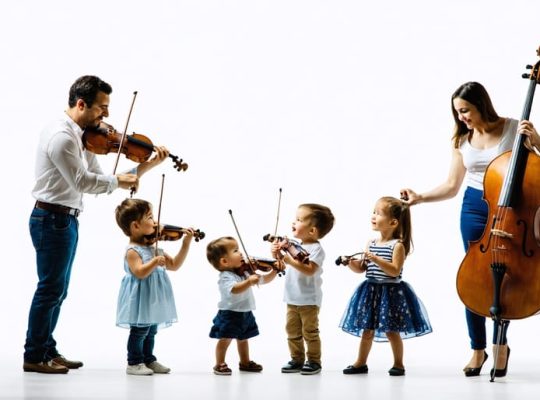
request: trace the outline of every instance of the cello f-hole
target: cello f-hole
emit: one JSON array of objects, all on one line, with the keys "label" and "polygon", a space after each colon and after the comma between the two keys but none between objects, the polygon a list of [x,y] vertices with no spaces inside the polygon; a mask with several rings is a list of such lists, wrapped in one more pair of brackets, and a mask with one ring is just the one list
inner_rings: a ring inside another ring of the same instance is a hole
[{"label": "cello f-hole", "polygon": [[493,219],[491,226],[490,233],[488,237],[488,241],[486,245],[482,244],[480,244],[479,248],[482,253],[486,253],[488,250],[490,246],[492,236],[491,232],[494,228],[496,224],[497,220],[496,214],[495,216],[494,214]]},{"label": "cello f-hole", "polygon": [[[527,257],[532,257],[535,251],[531,250],[527,251],[526,246],[526,240],[528,236],[527,233],[528,229],[527,224],[525,221],[520,219],[517,223],[518,226],[523,225],[523,232],[522,249],[522,253]],[[535,220],[536,222],[536,218],[535,216]]]}]

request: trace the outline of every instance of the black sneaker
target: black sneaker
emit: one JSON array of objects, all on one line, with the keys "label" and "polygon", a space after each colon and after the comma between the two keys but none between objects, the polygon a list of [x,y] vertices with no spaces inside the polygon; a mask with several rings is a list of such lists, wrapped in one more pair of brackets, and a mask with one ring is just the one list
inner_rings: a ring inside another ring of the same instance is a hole
[{"label": "black sneaker", "polygon": [[281,372],[284,373],[296,373],[301,371],[303,367],[301,363],[295,361],[295,360],[291,360],[281,368]]},{"label": "black sneaker", "polygon": [[311,375],[316,374],[321,372],[321,365],[315,362],[309,361],[307,361],[301,369],[300,373],[303,375]]}]

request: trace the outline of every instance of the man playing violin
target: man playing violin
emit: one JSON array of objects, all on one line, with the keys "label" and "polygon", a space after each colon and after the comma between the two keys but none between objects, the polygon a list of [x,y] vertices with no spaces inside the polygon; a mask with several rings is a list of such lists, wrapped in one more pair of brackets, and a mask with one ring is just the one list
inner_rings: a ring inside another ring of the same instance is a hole
[{"label": "man playing violin", "polygon": [[36,179],[32,194],[36,201],[30,217],[30,233],[36,252],[38,283],[30,308],[23,366],[24,371],[55,374],[81,367],[83,362],[66,360],[59,352],[53,334],[59,315],[61,306],[67,294],[71,270],[78,242],[78,215],[83,209],[83,193],[110,193],[118,188],[136,190],[143,174],[163,161],[170,154],[165,147],[156,147],[156,155],[151,159],[140,164],[129,173],[110,175],[104,174],[94,155],[83,147],[82,136],[85,128],[97,126],[104,118],[109,116],[109,99],[113,88],[96,76],[82,76],[75,81],[69,91],[68,110],[60,117],[43,128],[37,148],[35,175]]}]

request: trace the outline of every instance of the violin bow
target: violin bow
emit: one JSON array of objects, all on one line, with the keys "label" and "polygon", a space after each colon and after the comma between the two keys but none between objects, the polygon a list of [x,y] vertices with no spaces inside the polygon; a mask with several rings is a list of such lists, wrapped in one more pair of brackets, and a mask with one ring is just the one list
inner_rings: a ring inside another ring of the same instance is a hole
[{"label": "violin bow", "polygon": [[247,261],[253,271],[256,269],[252,263],[248,253],[245,247],[239,231],[234,218],[233,215],[232,210],[229,209],[229,213],[235,229],[240,242],[245,255],[246,255],[247,259]]},{"label": "violin bow", "polygon": [[165,174],[162,174],[162,179],[160,196],[158,208],[158,214],[156,231],[155,246],[155,256],[159,255],[158,254],[158,243],[160,227],[160,221],[161,209],[163,194],[164,184]]},{"label": "violin bow", "polygon": [[[138,92],[134,91],[132,100],[130,108],[128,114],[124,130],[122,135],[118,152],[116,158],[112,174],[115,175],[119,161],[120,156],[122,152],[122,147],[127,135],[127,131],[131,115],[136,97]],[[135,190],[135,188],[131,188],[130,191],[130,198],[132,198]]]},{"label": "violin bow", "polygon": [[281,201],[282,193],[282,188],[279,188],[279,192],[278,203],[277,212],[276,223],[274,232],[274,236],[277,236],[278,224],[279,224],[280,210]]}]

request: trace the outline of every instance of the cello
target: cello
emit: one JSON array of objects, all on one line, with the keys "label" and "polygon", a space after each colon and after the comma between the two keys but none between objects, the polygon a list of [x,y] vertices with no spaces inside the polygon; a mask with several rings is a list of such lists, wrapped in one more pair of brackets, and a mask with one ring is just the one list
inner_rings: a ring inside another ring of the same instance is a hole
[{"label": "cello", "polygon": [[[458,295],[467,308],[479,315],[491,318],[503,328],[499,330],[498,344],[509,320],[525,318],[540,313],[540,157],[525,147],[526,136],[518,133],[515,138],[512,150],[501,154],[491,162],[486,170],[484,178],[484,200],[488,203],[489,213],[485,229],[480,239],[472,242],[458,270],[456,284]],[[532,71],[522,76],[530,81],[521,120],[529,120],[536,85],[540,82],[539,78],[540,60],[533,66],[526,66]],[[540,47],[536,53],[540,57]]]}]

